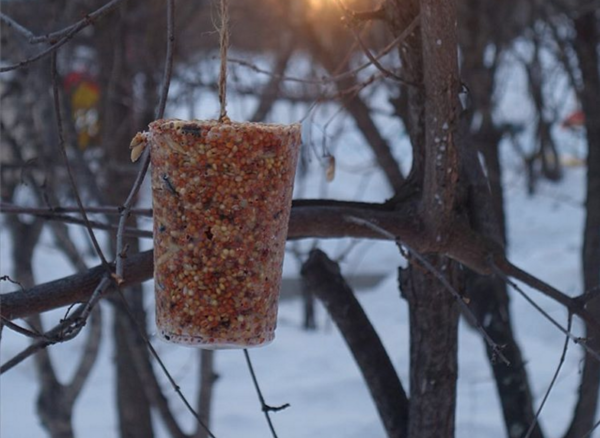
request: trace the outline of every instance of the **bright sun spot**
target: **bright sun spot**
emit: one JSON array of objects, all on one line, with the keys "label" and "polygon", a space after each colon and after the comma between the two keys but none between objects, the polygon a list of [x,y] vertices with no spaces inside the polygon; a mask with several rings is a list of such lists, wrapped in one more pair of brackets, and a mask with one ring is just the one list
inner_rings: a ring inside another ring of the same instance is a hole
[{"label": "bright sun spot", "polygon": [[324,7],[325,3],[329,0],[308,0],[309,3],[311,8],[317,10],[318,10]]}]

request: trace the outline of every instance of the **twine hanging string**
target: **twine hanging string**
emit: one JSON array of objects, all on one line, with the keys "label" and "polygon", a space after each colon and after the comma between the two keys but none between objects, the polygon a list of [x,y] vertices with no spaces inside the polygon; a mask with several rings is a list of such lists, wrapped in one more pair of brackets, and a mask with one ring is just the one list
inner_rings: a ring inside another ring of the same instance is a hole
[{"label": "twine hanging string", "polygon": [[229,0],[220,0],[220,15],[221,21],[219,30],[220,42],[220,55],[219,88],[219,95],[220,109],[219,122],[228,122],[229,120],[226,109],[227,65],[227,55],[229,44]]}]

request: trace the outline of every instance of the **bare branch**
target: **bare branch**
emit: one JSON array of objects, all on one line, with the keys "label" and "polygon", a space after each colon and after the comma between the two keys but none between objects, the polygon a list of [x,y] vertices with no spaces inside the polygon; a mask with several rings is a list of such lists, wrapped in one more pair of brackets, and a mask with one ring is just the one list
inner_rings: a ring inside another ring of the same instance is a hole
[{"label": "bare branch", "polygon": [[[502,260],[494,259],[492,265],[494,272],[502,272],[505,276],[509,276],[520,281],[538,291],[558,302],[564,306],[572,313],[581,317],[586,323],[590,324],[590,328],[600,332],[600,324],[583,306],[582,302],[576,298],[572,298],[536,277],[520,269],[505,259]],[[510,283],[514,288],[514,283]]]},{"label": "bare branch", "polygon": [[94,306],[89,318],[89,333],[82,353],[82,357],[71,381],[65,388],[65,396],[70,404],[74,404],[90,374],[98,356],[102,335],[102,311],[100,306]]},{"label": "bare branch", "polygon": [[[550,383],[537,411],[535,415],[534,420],[531,424],[524,438],[530,438],[534,431],[540,415],[545,404],[549,396],[551,391],[555,384],[565,359],[566,354],[568,349],[569,342],[569,338],[570,337],[566,336],[562,351],[557,368]],[[571,331],[572,320],[572,316],[570,313],[568,317],[567,327],[567,331]]]},{"label": "bare branch", "polygon": [[301,273],[309,288],[323,303],[342,334],[364,378],[388,435],[392,437],[406,437],[408,430],[409,403],[403,386],[381,341],[356,297],[341,273],[339,264],[329,259],[325,253],[319,250],[313,250],[306,261],[302,266]]},{"label": "bare branch", "polygon": [[[600,361],[600,353],[590,348],[587,344],[586,339],[576,336],[568,329],[564,327],[551,316],[523,291],[515,282],[511,281],[506,274],[493,264],[496,274],[509,284],[514,289],[531,305],[550,322],[576,344],[580,344],[585,350],[597,360]],[[590,321],[594,323],[594,325],[598,325],[597,321],[582,308],[579,315],[591,326]],[[571,308],[566,303],[565,306],[570,312]],[[570,303],[574,303],[573,299]],[[590,318],[589,323],[587,318]]]},{"label": "bare branch", "polygon": [[[377,239],[388,238],[364,224],[346,220],[345,217],[354,217],[377,225],[395,236],[399,236],[414,249],[424,253],[437,250],[424,233],[415,207],[409,204],[393,212],[390,205],[320,200],[303,200],[294,202],[287,239],[294,239],[318,237],[323,238],[351,237]],[[9,319],[17,318],[78,302],[85,302],[102,277],[102,270],[97,266],[83,274],[75,275],[34,287],[24,292],[16,292],[0,295],[0,314]],[[124,258],[124,268],[123,285],[137,283],[149,279],[152,275],[152,252],[148,251]],[[450,255],[471,262],[466,264],[473,269],[488,269],[485,256],[489,253],[487,247],[470,247],[479,244],[477,240],[464,241],[456,252],[449,251]]]},{"label": "bare branch", "polygon": [[[40,207],[32,207],[22,206],[0,201],[0,213],[11,214],[25,214],[38,215],[48,217],[56,215],[60,217],[64,213],[80,213],[80,208],[76,206]],[[99,213],[107,215],[120,215],[121,213],[122,207],[110,206],[84,206],[86,212],[92,214]],[[141,216],[152,217],[152,209],[132,208],[129,214]]]},{"label": "bare branch", "polygon": [[167,369],[164,363],[158,354],[156,350],[146,335],[145,330],[134,316],[132,311],[119,287],[118,291],[118,295],[122,302],[125,310],[129,316],[130,321],[134,324],[137,332],[147,346],[151,354],[157,362],[163,373],[167,378],[172,387],[184,404],[188,410],[196,420],[201,427],[207,432],[209,437],[216,438],[199,416],[182,392],[181,389]]},{"label": "bare branch", "polygon": [[35,329],[31,330],[25,328],[19,325],[14,323],[8,319],[1,315],[1,324],[14,331],[25,336],[30,338],[35,339],[45,338],[44,334],[41,333]]},{"label": "bare branch", "polygon": [[471,324],[477,329],[493,351],[505,364],[510,365],[509,361],[503,354],[499,345],[494,342],[490,337],[470,308],[464,298],[452,285],[447,279],[442,272],[438,270],[423,256],[401,240],[386,230],[374,224],[355,217],[348,217],[348,220],[360,223],[380,233],[389,239],[397,241],[399,245],[401,245],[407,248],[411,256],[416,258],[424,267],[438,279],[456,300]]},{"label": "bare branch", "polygon": [[[119,226],[112,224],[90,220],[86,221],[82,219],[68,215],[53,213],[54,209],[33,208],[27,209],[15,208],[14,210],[4,211],[0,211],[0,212],[10,214],[31,214],[34,216],[51,221],[55,221],[87,227],[88,226],[93,229],[111,231],[116,230]],[[123,232],[124,236],[147,238],[152,238],[152,231],[148,231],[130,227],[124,227]],[[43,213],[35,213],[35,211],[43,211]]]},{"label": "bare branch", "polygon": [[271,420],[269,413],[272,412],[276,412],[288,408],[290,405],[287,403],[283,405],[275,407],[270,406],[266,403],[261,390],[258,383],[256,375],[254,371],[252,363],[247,349],[243,350],[245,358],[258,398],[261,405],[261,409],[265,416],[270,430],[273,438],[277,438],[277,435]]},{"label": "bare branch", "polygon": [[[130,211],[134,204],[150,164],[150,148],[147,148],[144,152],[142,164],[138,173],[136,179],[122,208],[118,224],[116,248],[116,278],[118,283],[122,282],[123,272],[123,261],[126,256],[124,248],[124,237],[125,225]],[[167,0],[167,22],[168,32],[167,49],[162,90],[156,116],[159,119],[163,118],[169,91],[171,80],[174,54],[173,47],[175,42],[174,29],[174,0]]]},{"label": "bare branch", "polygon": [[166,56],[163,79],[162,89],[159,103],[156,114],[156,118],[159,119],[163,118],[166,106],[171,81],[174,55],[175,35],[175,5],[174,0],[167,0],[167,43]]},{"label": "bare branch", "polygon": [[[14,357],[3,364],[0,368],[0,375],[9,370],[40,350],[54,344],[64,342],[75,338],[86,324],[89,314],[111,284],[112,282],[105,276],[103,276],[86,304],[82,304],[68,317],[63,320],[54,328],[43,334],[42,338],[32,344]],[[102,271],[105,269],[100,267]]]},{"label": "bare branch", "polygon": [[[405,210],[392,211],[384,204],[376,204],[311,200],[295,201],[287,239],[294,239],[315,237],[324,238],[349,237],[377,239],[401,240],[403,244],[420,253],[442,252],[472,269],[484,273],[494,272],[490,260],[505,274],[520,280],[565,306],[572,313],[577,315],[597,329],[600,325],[582,306],[579,302],[513,265],[486,240],[461,234],[454,238],[462,243],[456,248],[443,246],[435,247],[425,233],[414,207],[406,206]],[[0,314],[10,320],[45,311],[77,302],[85,302],[97,285],[105,271],[99,265],[82,274],[78,274],[21,291],[0,295]],[[151,278],[153,269],[152,250],[128,257],[124,262],[124,275],[122,285],[138,283]]]},{"label": "bare branch", "polygon": [[[86,303],[106,273],[104,266],[99,265],[83,273],[77,274],[39,285],[27,290],[0,295],[0,311],[3,317],[12,320],[16,318],[20,318],[76,303]],[[153,269],[152,256],[152,250],[128,257],[125,263],[125,276],[123,285],[134,284],[151,279]]]},{"label": "bare branch", "polygon": [[[383,73],[385,77],[392,78],[405,85],[414,87],[418,86],[415,83],[408,81],[383,67],[379,61],[373,56],[360,35],[352,25],[353,20],[356,16],[351,13],[346,7],[341,0],[336,0],[338,5],[345,15],[345,18],[348,23],[348,27],[365,55],[374,66]],[[417,16],[413,21],[409,27],[416,26],[419,16]],[[385,18],[385,13],[383,9],[379,9]]]},{"label": "bare branch", "polygon": [[[296,77],[282,76],[283,81],[322,85],[323,84],[341,81],[345,79],[353,77],[361,71],[370,66],[373,62],[369,61],[361,65],[356,68],[338,75],[316,79],[307,79]],[[374,59],[378,60],[387,54],[408,37],[419,23],[418,17],[416,17],[406,29],[380,52],[374,56]],[[269,75],[272,75],[272,72],[261,68],[252,63],[245,60],[230,57],[227,61],[244,66],[258,73]]]},{"label": "bare branch", "polygon": [[[75,24],[58,32],[59,39],[49,47],[41,52],[25,60],[19,62],[15,64],[0,68],[0,73],[22,68],[51,54],[68,42],[79,32],[90,25],[95,23],[107,14],[118,7],[124,0],[113,0],[95,11],[87,15],[81,20]],[[51,34],[46,37],[37,37],[29,42],[40,42],[39,38],[47,38],[48,41],[52,41]]]},{"label": "bare branch", "polygon": [[[147,355],[145,353],[146,343],[137,342],[135,338],[139,329],[136,325],[136,321],[131,318],[124,318],[129,327],[124,334],[128,340],[127,342],[130,347],[133,365],[135,368],[135,372],[139,374],[140,380],[144,382],[142,388],[146,396],[150,402],[157,410],[172,438],[188,438],[179,425],[169,405],[169,402],[163,391]],[[144,342],[145,336],[141,334],[139,335]],[[119,312],[124,310],[118,307]]]},{"label": "bare branch", "polygon": [[282,43],[281,49],[274,63],[274,70],[270,80],[264,87],[261,93],[261,98],[258,106],[250,120],[254,122],[263,121],[271,110],[274,104],[279,97],[279,89],[290,59],[294,51],[296,41],[290,35],[286,35]]},{"label": "bare branch", "polygon": [[22,35],[26,38],[31,41],[35,37],[34,33],[20,24],[10,17],[0,11],[0,21],[5,24],[9,28],[11,28]]}]

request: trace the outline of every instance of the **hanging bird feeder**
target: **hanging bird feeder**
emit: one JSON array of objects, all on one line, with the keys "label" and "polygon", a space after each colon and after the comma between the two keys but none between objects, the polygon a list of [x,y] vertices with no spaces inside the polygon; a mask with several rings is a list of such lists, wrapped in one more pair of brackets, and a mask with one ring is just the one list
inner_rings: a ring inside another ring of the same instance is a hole
[{"label": "hanging bird feeder", "polygon": [[231,122],[226,113],[226,65],[228,41],[228,13],[226,0],[221,0],[221,63],[219,83],[220,120],[190,121],[161,119],[151,123],[148,132],[136,134],[131,144],[133,161],[139,158],[144,148],[149,144],[152,169],[154,265],[157,328],[160,336],[168,341],[207,348],[244,348],[266,344],[274,338],[285,244],[291,207],[293,185],[301,138],[301,124],[287,125]]},{"label": "hanging bird feeder", "polygon": [[154,232],[154,273],[156,300],[156,321],[160,336],[168,341],[209,348],[228,348],[258,346],[270,342],[274,337],[282,266],[290,212],[293,184],[300,142],[300,124],[286,125],[205,121],[157,120],[151,124],[148,133],[137,135],[133,143],[133,158],[147,141],[151,149]]}]

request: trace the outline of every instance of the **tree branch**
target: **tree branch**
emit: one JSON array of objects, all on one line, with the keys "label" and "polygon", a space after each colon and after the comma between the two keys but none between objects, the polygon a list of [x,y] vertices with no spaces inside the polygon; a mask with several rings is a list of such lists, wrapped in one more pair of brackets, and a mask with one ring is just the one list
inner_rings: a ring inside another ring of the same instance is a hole
[{"label": "tree branch", "polygon": [[[592,329],[600,331],[600,323],[585,309],[580,301],[565,294],[534,276],[521,270],[506,259],[501,247],[459,224],[455,225],[452,236],[445,242],[436,242],[427,235],[417,214],[410,205],[399,211],[390,211],[385,204],[370,204],[319,200],[313,201],[306,200],[297,202],[292,211],[287,239],[314,238],[336,238],[347,237],[391,240],[400,240],[420,254],[441,253],[480,273],[491,274],[496,266],[505,274],[519,280],[565,306],[570,312],[586,321]],[[0,295],[0,315],[10,320],[27,316],[78,302],[85,302],[98,284],[104,272],[102,266],[97,266],[82,274],[77,274],[37,286],[27,290]],[[153,251],[147,251],[124,258],[123,286],[138,283],[153,277]],[[364,223],[373,224],[395,238],[385,236]],[[360,220],[348,220],[349,216]]]},{"label": "tree branch", "polygon": [[329,259],[325,253],[319,250],[313,250],[301,270],[302,275],[306,280],[310,289],[323,303],[341,332],[364,378],[388,435],[392,437],[407,437],[408,421],[409,402],[401,382],[380,339],[353,292],[342,276],[338,264]]},{"label": "tree branch", "polygon": [[[73,25],[68,27],[56,34],[61,38],[49,47],[36,55],[12,65],[0,68],[0,73],[9,71],[24,67],[51,54],[68,42],[78,33],[89,25],[93,24],[110,12],[118,7],[123,0],[113,0],[91,13],[88,14],[81,20]],[[47,37],[37,37],[29,42],[40,42]],[[4,20],[10,17],[5,16]],[[14,19],[11,23],[15,24]],[[41,41],[37,39],[42,38]],[[48,38],[47,40],[52,40]]]}]

